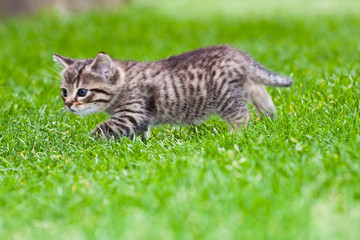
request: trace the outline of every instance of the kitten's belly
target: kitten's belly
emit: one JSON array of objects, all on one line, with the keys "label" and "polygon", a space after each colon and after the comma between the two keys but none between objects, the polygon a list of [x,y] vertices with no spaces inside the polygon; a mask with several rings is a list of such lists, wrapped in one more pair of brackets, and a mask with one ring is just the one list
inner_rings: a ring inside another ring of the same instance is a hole
[{"label": "kitten's belly", "polygon": [[186,124],[199,123],[205,120],[209,115],[213,113],[214,112],[208,111],[204,109],[195,109],[190,107],[186,109],[182,108],[175,109],[177,108],[167,109],[159,109],[156,115],[156,116],[153,117],[152,122],[153,125],[169,123],[172,124]]}]

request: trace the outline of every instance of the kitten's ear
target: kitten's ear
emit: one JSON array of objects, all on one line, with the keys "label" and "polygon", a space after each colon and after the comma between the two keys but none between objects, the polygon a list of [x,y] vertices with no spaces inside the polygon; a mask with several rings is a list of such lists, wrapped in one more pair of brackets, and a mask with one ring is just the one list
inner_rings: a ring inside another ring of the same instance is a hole
[{"label": "kitten's ear", "polygon": [[62,65],[62,66],[66,68],[67,67],[73,63],[75,62],[75,60],[70,58],[64,57],[57,54],[54,54],[53,56],[53,60],[58,63]]},{"label": "kitten's ear", "polygon": [[101,52],[97,54],[93,61],[90,65],[90,69],[97,74],[101,75],[108,79],[114,75],[116,67],[114,65],[113,61],[110,56],[102,52]]}]

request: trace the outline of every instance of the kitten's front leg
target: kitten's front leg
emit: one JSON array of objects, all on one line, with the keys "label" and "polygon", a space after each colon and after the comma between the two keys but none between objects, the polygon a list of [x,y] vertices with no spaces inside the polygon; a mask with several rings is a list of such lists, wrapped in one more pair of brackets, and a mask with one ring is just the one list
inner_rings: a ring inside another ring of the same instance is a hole
[{"label": "kitten's front leg", "polygon": [[103,136],[109,139],[118,139],[122,137],[127,137],[133,139],[134,134],[141,134],[145,132],[148,128],[148,121],[143,117],[131,115],[122,114],[120,115],[116,115],[111,118],[105,122],[99,124],[93,132],[92,135],[97,139]]},{"label": "kitten's front leg", "polygon": [[106,137],[108,139],[118,139],[121,137],[131,137],[129,128],[126,126],[117,126],[116,122],[112,119],[109,119],[109,120],[98,125],[95,129],[92,134],[94,138],[98,139],[102,137]]}]

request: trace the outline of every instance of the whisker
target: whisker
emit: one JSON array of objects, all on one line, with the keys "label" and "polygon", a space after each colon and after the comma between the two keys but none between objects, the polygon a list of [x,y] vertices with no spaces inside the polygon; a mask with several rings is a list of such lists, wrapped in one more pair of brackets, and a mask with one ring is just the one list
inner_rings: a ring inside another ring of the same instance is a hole
[{"label": "whisker", "polygon": [[59,72],[54,68],[48,66],[47,68],[51,70],[57,74],[61,77],[62,77],[61,74],[61,72]]},{"label": "whisker", "polygon": [[52,83],[50,84],[55,83],[57,85],[61,85],[62,81],[58,79],[49,79],[49,78],[45,81],[50,83]]},{"label": "whisker", "polygon": [[45,73],[42,73],[42,76],[43,74],[46,80],[55,81],[62,82],[62,78],[60,78],[57,76],[55,76],[47,72],[43,72]]}]

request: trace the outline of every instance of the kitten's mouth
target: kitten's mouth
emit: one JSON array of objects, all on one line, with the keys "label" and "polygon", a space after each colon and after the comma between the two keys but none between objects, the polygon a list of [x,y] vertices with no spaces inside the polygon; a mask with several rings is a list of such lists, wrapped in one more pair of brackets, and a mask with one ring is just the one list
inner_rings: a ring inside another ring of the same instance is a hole
[{"label": "kitten's mouth", "polygon": [[66,109],[70,112],[76,115],[82,116],[90,114],[95,112],[97,111],[92,108],[93,107],[89,107],[82,109],[72,109],[71,107],[67,107],[66,105]]},{"label": "kitten's mouth", "polygon": [[67,108],[68,111],[76,115],[83,115],[82,111],[77,110],[69,108]]},{"label": "kitten's mouth", "polygon": [[77,112],[75,110],[71,109],[71,108],[66,106],[66,109],[71,112],[73,113]]}]

